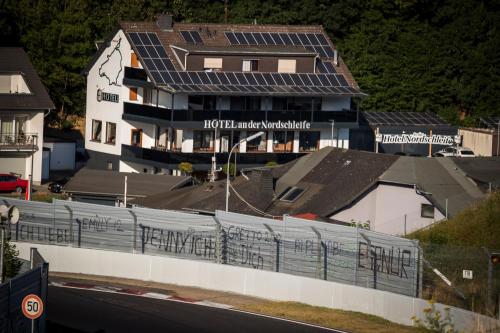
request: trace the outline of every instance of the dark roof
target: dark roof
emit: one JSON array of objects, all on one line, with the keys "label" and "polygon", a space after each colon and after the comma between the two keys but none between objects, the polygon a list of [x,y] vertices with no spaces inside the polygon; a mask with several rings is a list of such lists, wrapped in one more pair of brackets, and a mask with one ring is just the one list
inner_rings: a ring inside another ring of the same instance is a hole
[{"label": "dark roof", "polygon": [[[156,22],[120,22],[119,28],[123,29],[127,38],[140,60],[151,82],[157,86],[173,93],[182,92],[193,94],[205,94],[274,95],[329,96],[333,95],[366,96],[360,90],[344,62],[338,57],[337,64],[334,64],[334,46],[321,26],[234,25],[206,24],[174,24],[171,30],[161,30]],[[321,58],[317,66],[317,73],[310,73],[303,79],[299,76],[305,73],[285,74],[286,78],[271,78],[268,73],[239,73],[241,80],[224,77],[220,79],[213,76],[225,76],[224,73],[214,73],[204,80],[205,72],[186,72],[188,75],[178,76],[176,72],[184,72],[171,46],[201,50],[243,50],[262,49],[299,52],[309,55],[319,54]],[[261,32],[278,35],[311,36],[308,42],[295,40],[280,40],[271,45],[253,45],[249,43],[241,46],[231,42],[227,34],[239,33],[252,34]],[[195,44],[188,42],[181,32],[195,32],[199,41]],[[105,49],[101,48],[83,73],[87,73]],[[157,50],[150,54],[147,48]]]},{"label": "dark roof", "polygon": [[[147,198],[134,200],[134,204],[150,208],[178,210],[191,210],[203,212],[215,212],[215,210],[225,210],[225,198],[226,184],[225,180],[207,183],[200,186],[186,187],[167,193],[158,193]],[[246,172],[247,178],[240,176],[231,181],[231,186],[236,189],[237,195],[232,189],[229,201],[230,210],[237,212],[255,215],[259,215],[240,199],[237,194],[253,206],[260,210],[264,211],[273,199],[272,179],[271,170],[269,169],[261,168]]]},{"label": "dark roof", "polygon": [[[356,203],[379,184],[389,184],[414,188],[431,202],[444,214],[448,206],[448,216],[452,216],[484,197],[484,192],[466,177],[482,181],[499,182],[500,158],[470,158],[464,159],[409,157],[327,147],[284,165],[273,168],[257,168],[245,172],[249,179],[241,176],[231,182],[238,193],[231,191],[230,202],[230,211],[260,216],[275,217],[286,215],[316,214],[319,218],[327,219],[334,214]],[[136,202],[147,207],[179,210],[184,209],[205,212],[212,212],[225,209],[225,180],[196,187],[184,188],[167,193],[161,193],[146,199],[140,199]],[[292,203],[277,199],[279,195],[294,187],[305,190]],[[243,201],[250,203],[251,207]]]},{"label": "dark roof", "polygon": [[72,179],[68,181],[64,187],[64,192],[97,195],[107,195],[112,196],[123,195],[124,191],[124,177],[127,176],[127,196],[143,197],[154,194],[173,190],[182,186],[190,182],[192,177],[182,176],[156,175],[137,173],[127,173],[103,170],[97,170],[84,168],[74,175]]},{"label": "dark roof", "polygon": [[434,158],[412,157],[401,156],[380,178],[381,181],[399,184],[415,185],[417,190],[424,195],[444,214],[448,206],[448,216],[452,216],[458,213],[466,207],[483,198],[485,194],[476,186],[464,177],[463,173],[457,172],[456,167],[452,160],[448,158]]},{"label": "dark roof", "polygon": [[500,125],[500,117],[481,117],[480,120],[480,124],[484,126],[489,129],[498,130],[498,129]]},{"label": "dark roof", "polygon": [[456,166],[468,177],[474,181],[485,191],[489,190],[489,185],[491,182],[492,189],[500,189],[500,157],[486,157],[464,158],[458,158],[455,157],[451,158]]},{"label": "dark roof", "polygon": [[191,53],[197,53],[202,54],[213,53],[236,54],[276,54],[299,55],[305,55],[314,56],[317,54],[303,47],[295,46],[250,46],[242,45],[220,46],[211,46],[195,44],[191,45],[176,46],[188,51]]},{"label": "dark roof", "polygon": [[361,112],[361,115],[368,124],[370,126],[424,126],[428,127],[439,126],[450,126],[448,123],[437,115],[431,112],[375,112]]},{"label": "dark roof", "polygon": [[13,47],[0,47],[0,72],[4,74],[21,74],[26,82],[31,92],[30,94],[0,94],[0,110],[41,110],[54,109],[55,107],[25,51],[21,48]]}]

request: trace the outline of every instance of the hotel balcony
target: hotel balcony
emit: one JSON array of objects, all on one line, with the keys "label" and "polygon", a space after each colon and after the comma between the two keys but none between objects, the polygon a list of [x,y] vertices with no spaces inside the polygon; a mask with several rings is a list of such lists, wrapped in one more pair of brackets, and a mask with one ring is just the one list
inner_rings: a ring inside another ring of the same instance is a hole
[{"label": "hotel balcony", "polygon": [[125,102],[124,107],[123,120],[130,120],[141,121],[154,124],[163,121],[165,126],[186,125],[191,128],[204,128],[204,120],[212,120],[257,121],[306,121],[311,122],[311,128],[327,128],[331,126],[332,121],[346,128],[356,128],[358,125],[358,111],[296,111],[292,110],[280,111],[253,111],[231,110],[173,110],[147,105],[129,103]]},{"label": "hotel balcony", "polygon": [[[127,145],[122,145],[122,152],[121,157],[124,161],[140,163],[149,163],[156,166],[168,168],[177,168],[179,163],[188,161],[193,164],[197,164],[197,168],[201,168],[205,170],[209,170],[214,152],[203,152],[186,153],[167,151],[163,151],[159,149],[151,149]],[[247,167],[264,165],[268,162],[274,161],[280,164],[284,164],[302,156],[308,153],[262,153],[258,152],[252,153],[240,153],[236,154],[236,162],[238,166]],[[216,161],[219,166],[227,163],[228,153],[215,153]],[[231,159],[234,164],[234,153]]]},{"label": "hotel balcony", "polygon": [[0,152],[30,152],[38,150],[38,134],[16,134],[0,134]]}]

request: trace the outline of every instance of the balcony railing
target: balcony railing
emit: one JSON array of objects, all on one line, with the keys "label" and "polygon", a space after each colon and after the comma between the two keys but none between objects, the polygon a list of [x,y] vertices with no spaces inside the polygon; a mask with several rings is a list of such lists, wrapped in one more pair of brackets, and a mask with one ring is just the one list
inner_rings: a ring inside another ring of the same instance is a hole
[{"label": "balcony railing", "polygon": [[333,121],[340,123],[347,122],[356,123],[358,118],[357,111],[308,111],[288,110],[276,111],[278,110],[260,111],[226,110],[175,110],[145,105],[129,103],[124,102],[124,114],[152,118],[174,121],[187,122],[201,122],[205,120],[212,120],[216,119],[221,120],[248,121],[252,120],[255,121],[279,121],[277,120],[286,121],[308,121],[314,123],[329,123]]},{"label": "balcony railing", "polygon": [[38,150],[38,138],[37,134],[0,134],[0,150]]},{"label": "balcony railing", "polygon": [[[126,161],[149,161],[176,166],[182,162],[189,162],[193,164],[198,164],[211,165],[212,158],[215,154],[207,152],[205,153],[199,152],[191,153],[187,153],[164,151],[157,149],[150,149],[127,145],[122,145],[122,158]],[[283,164],[289,162],[306,154],[307,153],[240,153],[236,155],[236,160],[238,165],[264,165],[268,162],[274,161],[279,164]],[[215,153],[217,164],[223,164],[227,163],[228,153]],[[231,159],[234,163],[234,154]]]},{"label": "balcony railing", "polygon": [[125,67],[124,77],[130,79],[143,81],[147,81],[147,74],[145,70],[140,68],[129,67]]}]

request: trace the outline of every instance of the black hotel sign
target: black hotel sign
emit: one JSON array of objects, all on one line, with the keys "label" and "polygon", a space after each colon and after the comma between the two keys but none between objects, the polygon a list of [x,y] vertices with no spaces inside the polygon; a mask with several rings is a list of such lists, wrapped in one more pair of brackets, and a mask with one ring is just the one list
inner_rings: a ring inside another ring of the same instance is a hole
[{"label": "black hotel sign", "polygon": [[97,100],[98,102],[105,101],[117,103],[119,102],[119,95],[117,94],[108,93],[104,92],[100,89],[98,89],[97,92]]}]

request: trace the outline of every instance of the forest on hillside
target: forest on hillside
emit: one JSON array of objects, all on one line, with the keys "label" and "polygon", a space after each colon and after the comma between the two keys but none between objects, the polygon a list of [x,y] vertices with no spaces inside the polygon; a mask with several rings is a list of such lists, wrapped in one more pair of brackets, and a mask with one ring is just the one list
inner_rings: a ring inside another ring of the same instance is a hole
[{"label": "forest on hillside", "polygon": [[[374,111],[428,111],[437,113],[454,124],[475,124],[480,116],[500,116],[500,0],[345,0],[228,0],[228,23],[287,24],[319,24],[325,28],[362,90],[370,96],[357,102],[359,110]],[[104,39],[113,29],[119,20],[153,20],[157,13],[173,13],[174,21],[224,23],[224,0],[211,1],[191,0],[0,0],[0,46],[23,46],[28,53],[58,109],[51,120],[56,124],[62,124],[67,116],[84,116],[85,104],[85,78],[80,74],[96,51],[95,42]]]}]

